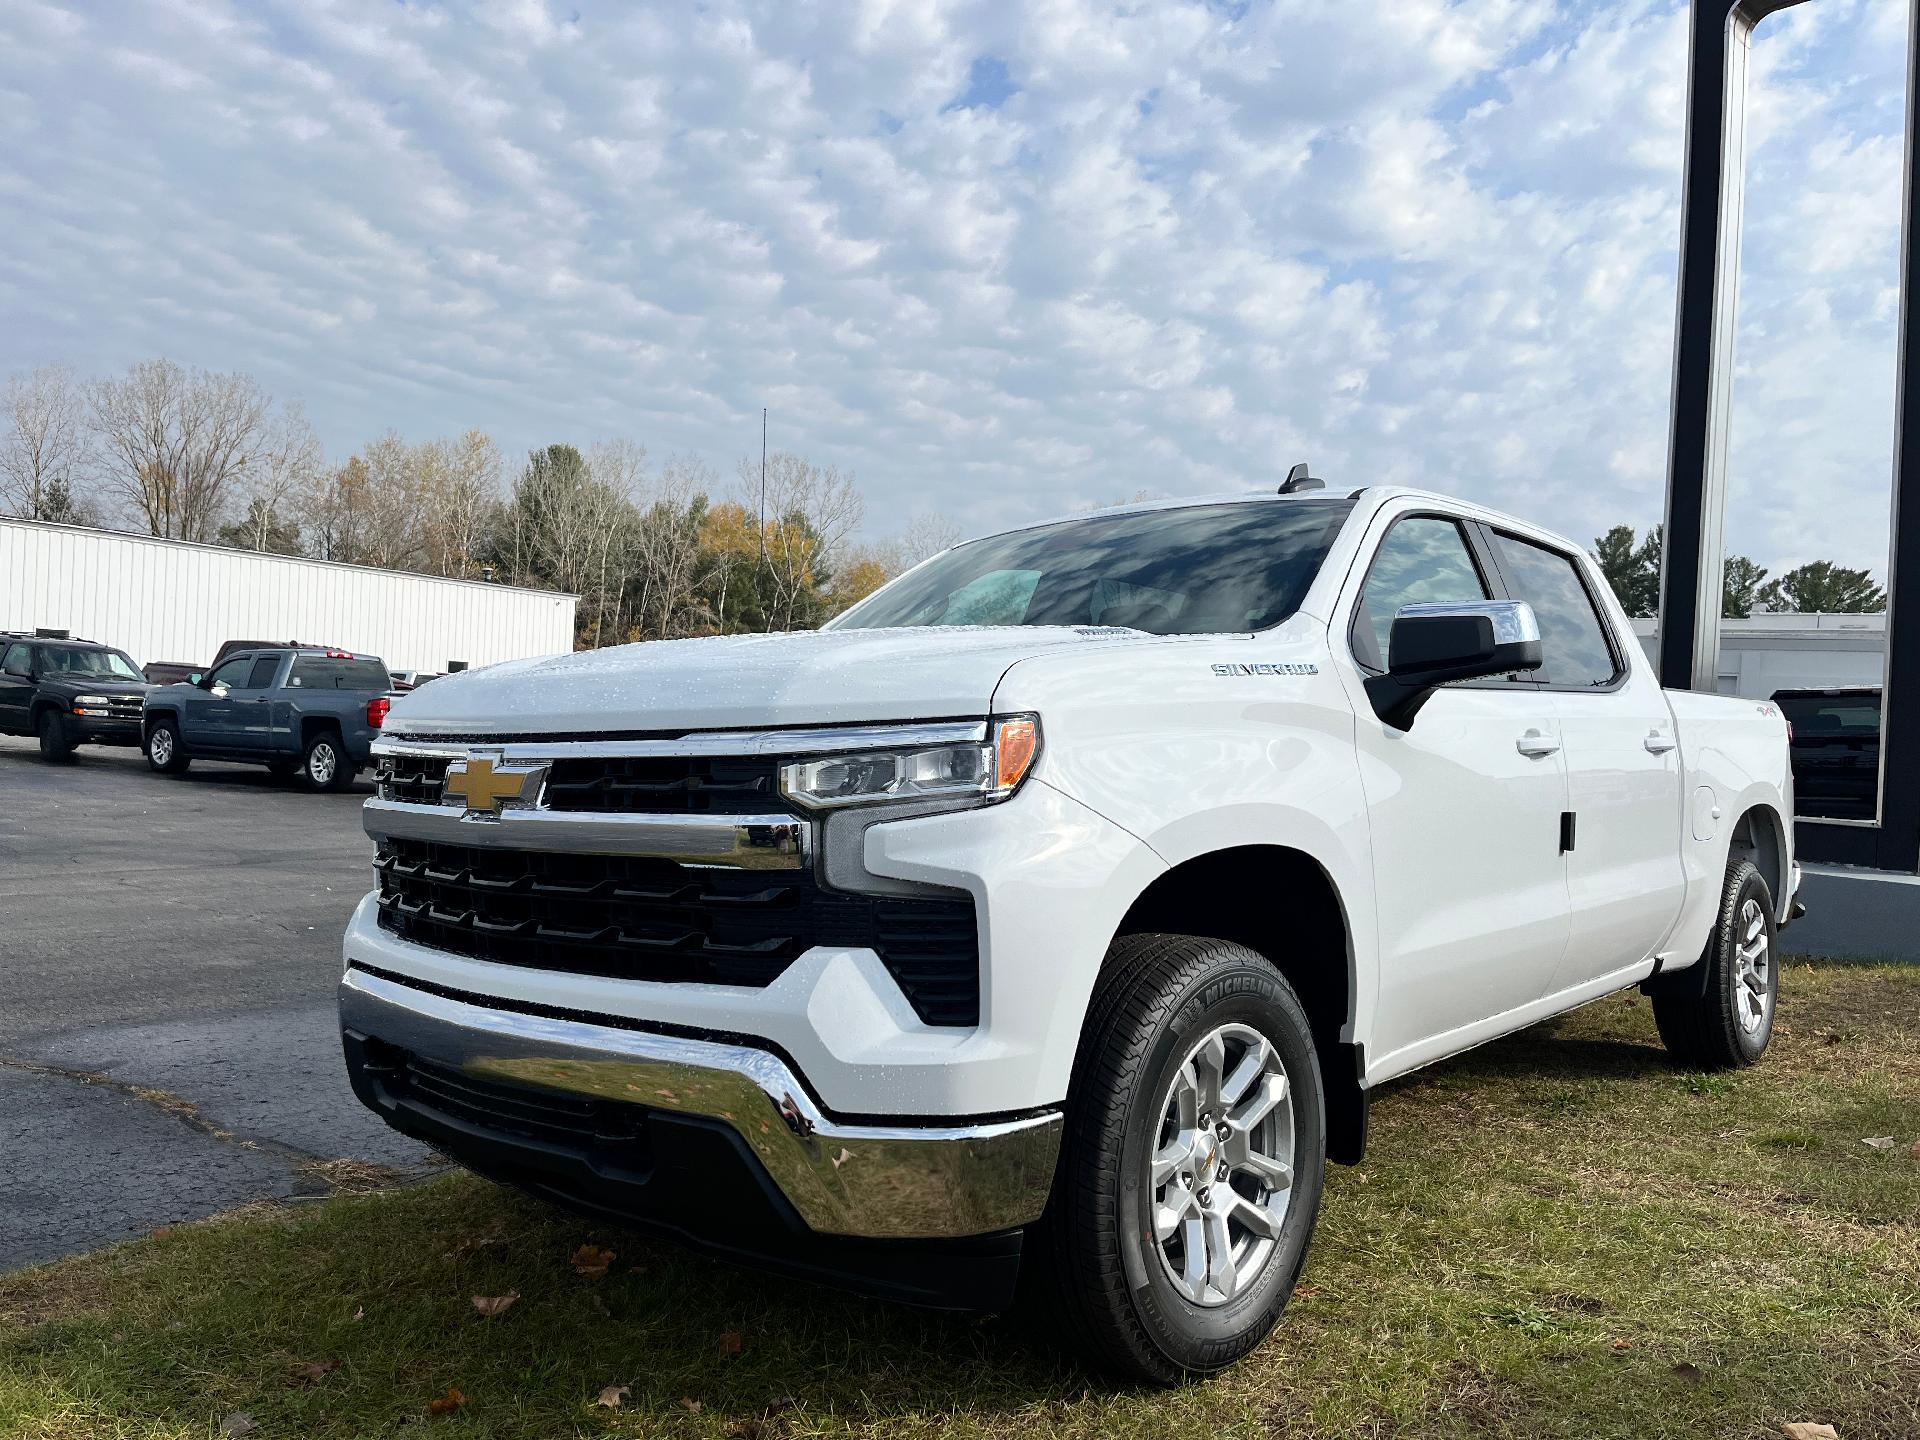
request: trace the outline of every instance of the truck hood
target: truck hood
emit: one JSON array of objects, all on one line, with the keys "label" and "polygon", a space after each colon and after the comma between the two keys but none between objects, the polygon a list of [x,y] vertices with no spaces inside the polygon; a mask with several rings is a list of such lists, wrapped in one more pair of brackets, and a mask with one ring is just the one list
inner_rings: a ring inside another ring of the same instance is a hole
[{"label": "truck hood", "polygon": [[1146,640],[1138,631],[1067,627],[925,627],[905,629],[824,631],[657,641],[566,655],[516,661],[447,676],[396,699],[385,727],[389,732],[418,735],[463,734],[516,735],[766,728],[985,716],[1000,677],[1016,662],[1050,650]]}]

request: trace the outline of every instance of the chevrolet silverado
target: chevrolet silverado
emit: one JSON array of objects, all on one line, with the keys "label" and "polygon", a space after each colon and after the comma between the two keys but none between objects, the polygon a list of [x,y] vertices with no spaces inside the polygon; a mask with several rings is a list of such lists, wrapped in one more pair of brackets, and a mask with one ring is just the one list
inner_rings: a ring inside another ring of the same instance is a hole
[{"label": "chevrolet silverado", "polygon": [[578,1209],[756,1263],[929,1305],[999,1308],[1023,1281],[1091,1358],[1118,1373],[1163,1384],[1221,1369],[1255,1346],[1277,1321],[1305,1261],[1328,1163],[1361,1158],[1371,1091],[1397,1076],[1620,989],[1641,985],[1676,1060],[1693,1068],[1745,1066],[1768,1046],[1780,977],[1774,934],[1795,912],[1787,724],[1774,704],[1662,690],[1594,563],[1573,544],[1523,521],[1442,496],[1374,487],[1339,496],[1292,480],[1277,494],[1137,505],[975,540],[925,561],[816,632],[648,643],[455,674],[398,700],[374,751],[379,791],[364,807],[378,879],[346,930],[340,1002],[347,1063],[358,1095],[387,1120],[479,1171]]}]

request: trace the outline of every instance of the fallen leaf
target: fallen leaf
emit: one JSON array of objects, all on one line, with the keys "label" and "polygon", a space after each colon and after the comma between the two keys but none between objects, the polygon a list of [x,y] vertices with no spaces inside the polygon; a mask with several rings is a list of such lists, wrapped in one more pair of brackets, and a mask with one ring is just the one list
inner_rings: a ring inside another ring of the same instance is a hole
[{"label": "fallen leaf", "polygon": [[1920,1140],[1916,1140],[1910,1148],[1908,1152],[1909,1158],[1920,1160]]},{"label": "fallen leaf", "polygon": [[1689,1362],[1679,1362],[1672,1366],[1672,1373],[1677,1377],[1689,1383],[1698,1384],[1704,1379],[1704,1375],[1700,1368]]},{"label": "fallen leaf", "polygon": [[450,1387],[445,1396],[430,1401],[427,1407],[427,1413],[431,1416],[441,1416],[449,1414],[467,1405],[467,1397],[456,1387]]},{"label": "fallen leaf", "polygon": [[761,1440],[769,1433],[766,1420],[756,1417],[750,1417],[732,1422],[726,1427],[725,1434],[731,1440]]},{"label": "fallen leaf", "polygon": [[221,1435],[229,1440],[249,1433],[257,1428],[257,1422],[251,1412],[237,1411],[226,1416],[220,1428]]},{"label": "fallen leaf", "polygon": [[704,1408],[703,1402],[691,1397],[682,1397],[679,1404],[691,1413],[700,1413]]},{"label": "fallen leaf", "polygon": [[485,1318],[495,1318],[503,1314],[520,1299],[518,1291],[510,1291],[503,1295],[491,1297],[474,1296],[471,1303],[476,1311]]},{"label": "fallen leaf", "polygon": [[572,1267],[579,1275],[589,1278],[600,1278],[605,1276],[617,1255],[615,1251],[590,1244],[582,1244],[571,1256]]},{"label": "fallen leaf", "polygon": [[339,1367],[338,1360],[322,1360],[295,1364],[291,1368],[292,1378],[297,1382],[307,1384],[316,1384]]},{"label": "fallen leaf", "polygon": [[172,1234],[173,1227],[168,1224],[153,1229],[148,1233],[151,1239],[164,1239]]},{"label": "fallen leaf", "polygon": [[1613,1351],[1622,1352],[1634,1348],[1635,1342],[1625,1338],[1616,1338],[1611,1342]]},{"label": "fallen leaf", "polygon": [[722,1356],[729,1357],[735,1357],[739,1355],[743,1347],[743,1337],[739,1331],[728,1331],[721,1334],[719,1338],[719,1349]]},{"label": "fallen leaf", "polygon": [[1863,1137],[1861,1143],[1874,1149],[1884,1151],[1891,1150],[1894,1145],[1894,1137],[1889,1136]]},{"label": "fallen leaf", "polygon": [[1789,1422],[1782,1425],[1782,1432],[1790,1440],[1839,1440],[1838,1431],[1829,1424],[1817,1422]]},{"label": "fallen leaf", "polygon": [[610,1384],[603,1388],[593,1406],[614,1409],[619,1408],[630,1393],[630,1386]]},{"label": "fallen leaf", "polygon": [[365,1316],[365,1312],[364,1307],[357,1307],[353,1316],[351,1317],[353,1322],[359,1322],[364,1320]]},{"label": "fallen leaf", "polygon": [[1324,1293],[1321,1286],[1312,1284],[1297,1286],[1293,1293],[1293,1299],[1312,1299]]},{"label": "fallen leaf", "polygon": [[831,1158],[836,1170],[853,1158],[852,1152],[843,1146],[836,1155]]}]

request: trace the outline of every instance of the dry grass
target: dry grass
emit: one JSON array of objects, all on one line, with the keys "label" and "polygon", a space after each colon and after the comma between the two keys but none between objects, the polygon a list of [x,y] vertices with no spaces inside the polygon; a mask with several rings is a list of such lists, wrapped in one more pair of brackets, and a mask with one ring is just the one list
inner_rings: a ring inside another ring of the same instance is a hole
[{"label": "dry grass", "polygon": [[[48,1440],[209,1436],[235,1411],[253,1415],[259,1436],[1433,1436],[1776,1436],[1785,1420],[1826,1420],[1849,1440],[1920,1437],[1920,1079],[1920,969],[1792,967],[1775,1051],[1761,1067],[1728,1078],[1675,1071],[1657,1048],[1647,1005],[1621,996],[1423,1073],[1377,1097],[1372,1158],[1333,1175],[1305,1283],[1280,1330],[1247,1364],[1219,1380],[1168,1394],[1115,1390],[1066,1361],[1018,1320],[956,1320],[881,1306],[712,1264],[569,1218],[467,1178],[289,1209],[257,1209],[0,1280],[0,1434]],[[607,1278],[583,1279],[567,1259],[587,1239],[620,1252]],[[471,1296],[520,1293],[500,1319],[478,1317]],[[608,1384],[631,1386],[618,1411],[591,1404]],[[456,1387],[467,1403],[431,1419],[428,1404]],[[1891,1151],[1860,1144],[1890,1134]]]}]

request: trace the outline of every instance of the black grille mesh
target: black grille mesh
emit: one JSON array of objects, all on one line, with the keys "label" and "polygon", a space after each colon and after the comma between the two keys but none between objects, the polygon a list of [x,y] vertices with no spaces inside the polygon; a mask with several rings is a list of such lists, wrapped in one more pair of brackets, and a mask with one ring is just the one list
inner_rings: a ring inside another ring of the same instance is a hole
[{"label": "black grille mesh", "polygon": [[823,890],[809,871],[764,871],[679,865],[669,860],[483,849],[393,838],[382,841],[376,858],[381,926],[411,941],[474,958],[547,970],[645,980],[765,987],[810,945],[872,948],[881,957],[924,1023],[965,1027],[979,1023],[978,931],[970,898],[862,896]]},{"label": "black grille mesh", "polygon": [[[777,788],[777,759],[729,756],[633,756],[553,760],[545,788],[545,807],[558,811],[604,813],[680,813],[755,814],[784,809]],[[378,769],[381,798],[407,803],[438,805],[442,800],[448,758],[399,753],[381,758]]]}]

